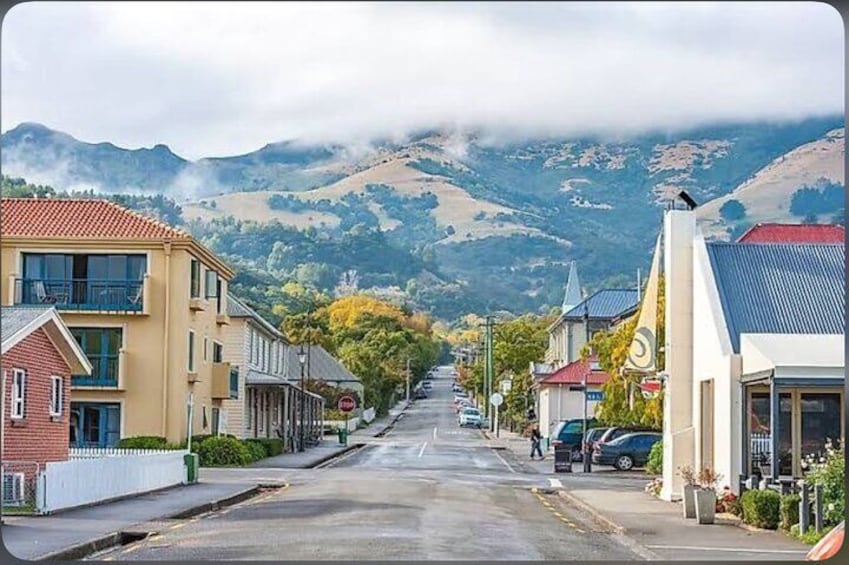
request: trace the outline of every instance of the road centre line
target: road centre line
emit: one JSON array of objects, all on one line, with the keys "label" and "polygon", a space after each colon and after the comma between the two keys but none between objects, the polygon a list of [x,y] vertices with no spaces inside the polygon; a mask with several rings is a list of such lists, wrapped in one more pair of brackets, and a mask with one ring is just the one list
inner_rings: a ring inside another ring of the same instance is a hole
[{"label": "road centre line", "polygon": [[437,439],[437,427],[434,427],[433,432],[433,438],[434,440]]}]

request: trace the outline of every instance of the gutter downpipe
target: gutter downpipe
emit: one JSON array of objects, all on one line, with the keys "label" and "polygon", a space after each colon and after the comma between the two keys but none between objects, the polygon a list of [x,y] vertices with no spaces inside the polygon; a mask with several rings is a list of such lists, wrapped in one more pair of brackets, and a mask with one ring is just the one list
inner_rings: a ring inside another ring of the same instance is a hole
[{"label": "gutter downpipe", "polygon": [[[167,428],[168,420],[167,416],[168,398],[168,388],[169,338],[170,316],[170,299],[171,289],[170,272],[171,250],[171,241],[164,242],[165,264],[165,309],[163,339],[162,351],[163,357],[163,366],[162,383],[163,387],[162,398],[162,412],[161,419],[162,435],[167,438]],[[189,429],[187,439],[191,434],[190,427]]]}]

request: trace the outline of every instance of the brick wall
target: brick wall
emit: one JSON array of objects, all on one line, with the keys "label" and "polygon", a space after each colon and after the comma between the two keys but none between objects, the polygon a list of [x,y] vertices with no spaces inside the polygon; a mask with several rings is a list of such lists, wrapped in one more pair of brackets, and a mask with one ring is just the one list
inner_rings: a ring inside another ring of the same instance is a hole
[{"label": "brick wall", "polygon": [[[62,461],[68,458],[69,439],[70,387],[69,369],[64,359],[51,342],[41,327],[15,346],[3,356],[0,365],[5,376],[4,421],[4,434],[2,456],[3,461],[36,462],[42,464],[49,461]],[[24,420],[11,420],[11,399],[13,384],[13,372],[15,368],[24,369],[26,373]],[[51,376],[63,376],[62,415],[57,418],[50,416]]]}]

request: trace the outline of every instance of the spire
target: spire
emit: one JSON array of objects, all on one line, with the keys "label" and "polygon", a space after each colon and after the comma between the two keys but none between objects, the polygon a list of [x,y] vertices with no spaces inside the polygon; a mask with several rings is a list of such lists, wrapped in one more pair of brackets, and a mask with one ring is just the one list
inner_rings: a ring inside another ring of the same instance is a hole
[{"label": "spire", "polygon": [[580,283],[575,260],[570,262],[570,270],[566,286],[565,294],[561,309],[564,314],[579,304],[582,300],[582,296],[580,288]]}]

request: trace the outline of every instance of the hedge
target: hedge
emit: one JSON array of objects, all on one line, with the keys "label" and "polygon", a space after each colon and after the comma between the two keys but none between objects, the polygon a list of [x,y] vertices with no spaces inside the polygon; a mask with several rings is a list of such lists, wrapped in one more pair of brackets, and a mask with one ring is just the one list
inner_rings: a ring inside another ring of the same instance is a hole
[{"label": "hedge", "polygon": [[801,497],[799,494],[790,494],[781,497],[780,503],[781,529],[789,531],[792,526],[799,523],[800,519],[799,508]]},{"label": "hedge", "polygon": [[117,448],[128,449],[165,449],[168,445],[165,437],[157,436],[134,436],[120,439],[116,446]]},{"label": "hedge", "polygon": [[251,461],[256,461],[264,458],[268,456],[268,453],[265,447],[260,443],[254,440],[245,440],[243,443],[247,449],[249,453]]},{"label": "hedge", "polygon": [[203,440],[197,444],[195,449],[199,457],[201,466],[211,467],[214,466],[243,466],[249,464],[252,460],[252,455],[247,444],[235,438],[223,436],[225,437],[211,437]]},{"label": "hedge", "polygon": [[741,498],[743,511],[743,521],[746,523],[756,527],[768,529],[777,529],[780,519],[780,503],[781,495],[777,492],[768,488],[767,490],[749,490],[744,492]]},{"label": "hedge", "polygon": [[658,441],[653,444],[648,457],[645,469],[646,473],[658,475],[662,473],[663,469],[663,441]]},{"label": "hedge", "polygon": [[255,442],[263,446],[267,457],[272,457],[283,453],[283,441],[278,438],[253,438],[245,441]]}]

